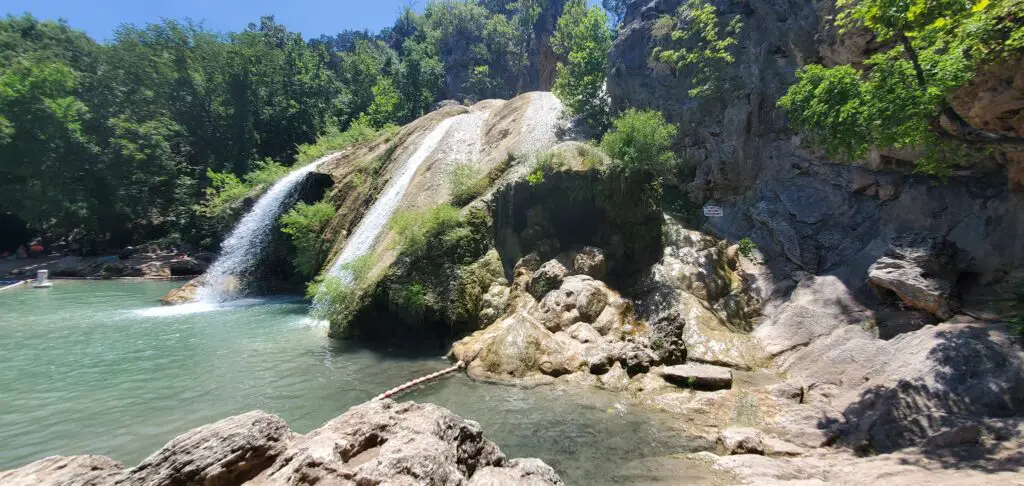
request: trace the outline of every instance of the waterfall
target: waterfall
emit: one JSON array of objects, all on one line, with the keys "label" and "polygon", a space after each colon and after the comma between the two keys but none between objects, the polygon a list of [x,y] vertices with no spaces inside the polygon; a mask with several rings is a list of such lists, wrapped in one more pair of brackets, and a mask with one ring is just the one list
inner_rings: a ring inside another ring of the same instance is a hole
[{"label": "waterfall", "polygon": [[[329,269],[327,275],[338,278],[345,284],[352,284],[352,276],[345,267],[360,257],[370,252],[377,239],[395,212],[419,168],[437,149],[449,131],[455,132],[446,145],[440,148],[444,151],[466,152],[467,145],[474,153],[479,145],[479,134],[487,115],[486,111],[459,115],[443,120],[421,141],[419,147],[396,172],[384,190],[362,219]],[[325,304],[326,295],[318,294],[313,301],[314,313]],[[471,133],[471,137],[462,136]]]},{"label": "waterfall", "polygon": [[332,263],[327,275],[340,278],[349,284],[351,277],[345,270],[344,266],[370,251],[376,239],[389,221],[399,204],[420,165],[429,157],[456,119],[466,115],[461,115],[443,120],[423,139],[416,151],[396,173],[385,189],[360,222],[346,243],[337,259]]},{"label": "waterfall", "polygon": [[202,303],[211,303],[222,302],[234,298],[238,292],[236,279],[243,278],[254,269],[270,240],[272,226],[287,207],[297,185],[332,154],[318,159],[311,163],[294,170],[268,189],[234,228],[221,246],[221,253],[204,275],[201,286],[197,291],[197,300]]}]

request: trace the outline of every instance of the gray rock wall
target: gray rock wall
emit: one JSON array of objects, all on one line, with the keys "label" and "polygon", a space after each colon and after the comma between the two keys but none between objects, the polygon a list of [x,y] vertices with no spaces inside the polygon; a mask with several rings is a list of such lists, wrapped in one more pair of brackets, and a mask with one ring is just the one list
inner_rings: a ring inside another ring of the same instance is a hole
[{"label": "gray rock wall", "polygon": [[[659,16],[673,13],[682,0],[633,1],[612,51],[608,88],[615,108],[637,107],[658,109],[672,122],[680,125],[677,147],[696,167],[696,179],[686,187],[695,203],[723,205],[725,216],[706,220],[709,227],[719,235],[735,239],[749,235],[759,246],[780,278],[786,278],[794,271],[837,275],[852,287],[860,287],[866,277],[866,268],[883,254],[892,239],[908,232],[928,232],[946,237],[966,252],[968,272],[985,285],[1017,278],[1024,261],[1024,194],[1006,191],[1005,173],[967,174],[946,182],[907,173],[907,165],[882,156],[896,170],[878,171],[855,165],[835,163],[805,148],[787,126],[787,118],[776,102],[794,81],[796,68],[811,62],[830,64],[856,59],[872,46],[869,34],[859,32],[839,38],[831,24],[834,3],[777,0],[742,2],[712,1],[723,17],[740,16],[744,24],[735,50],[736,60],[724,73],[725,93],[700,101],[689,98],[688,72],[674,73],[649,61],[653,42],[650,30]],[[861,164],[879,169],[884,166],[864,160]]]}]

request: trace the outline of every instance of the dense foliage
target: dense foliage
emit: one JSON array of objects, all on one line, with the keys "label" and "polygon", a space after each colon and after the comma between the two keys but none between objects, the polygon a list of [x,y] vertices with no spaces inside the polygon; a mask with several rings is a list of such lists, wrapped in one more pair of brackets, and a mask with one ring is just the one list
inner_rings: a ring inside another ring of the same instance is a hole
[{"label": "dense foliage", "polygon": [[672,142],[677,132],[677,126],[667,123],[661,113],[656,111],[629,109],[613,121],[613,128],[601,139],[601,147],[614,161],[616,165],[628,171],[647,171],[657,175],[669,175],[677,168],[677,159],[671,148]]},{"label": "dense foliage", "polygon": [[324,236],[327,227],[335,215],[335,207],[327,200],[323,200],[313,204],[308,204],[300,202],[280,217],[281,230],[291,237],[292,242],[296,249],[294,260],[295,267],[302,276],[309,278],[315,276],[322,266],[331,247],[331,239]]},{"label": "dense foliage", "polygon": [[652,31],[657,43],[652,52],[652,60],[669,66],[676,71],[688,73],[692,87],[689,92],[690,97],[697,97],[715,93],[722,88],[721,71],[735,60],[730,50],[737,42],[737,36],[742,26],[739,15],[735,16],[723,25],[716,8],[705,0],[688,0],[678,7],[675,15],[664,15],[658,19]]},{"label": "dense foliage", "polygon": [[[438,100],[507,97],[535,87],[527,84],[530,58],[539,56],[538,24],[542,10],[565,0],[430,1],[421,14],[405,8],[393,26],[378,33],[349,31],[308,41],[267,16],[238,33],[220,34],[193,23],[166,20],[159,24],[121,26],[108,43],[98,43],[62,22],[39,21],[30,16],[0,18],[0,200],[0,212],[16,214],[51,243],[62,241],[108,248],[162,237],[213,246],[224,226],[216,209],[243,197],[253,184],[246,173],[271,167],[269,159],[282,166],[308,162],[347,141],[337,138],[354,125],[364,132],[409,121],[426,113]],[[199,212],[192,210],[208,193],[212,197]]]},{"label": "dense foliage", "polygon": [[797,73],[798,81],[779,102],[790,114],[792,125],[808,136],[811,142],[834,156],[856,159],[864,156],[871,148],[916,150],[923,153],[917,162],[919,171],[946,176],[956,164],[999,150],[1019,150],[1024,147],[1024,139],[1007,134],[987,132],[970,125],[950,104],[950,95],[973,79],[979,72],[1019,56],[1024,46],[1024,3],[1014,0],[862,0],[858,2],[844,0],[838,3],[842,11],[837,21],[842,30],[867,29],[873,33],[882,47],[861,64],[830,67],[809,65]]},{"label": "dense foliage", "polygon": [[559,21],[551,43],[555,51],[567,61],[558,63],[556,78],[552,91],[562,100],[571,114],[580,116],[593,127],[603,129],[608,122],[609,100],[604,86],[608,67],[608,55],[612,42],[612,36],[608,26],[608,17],[602,9],[596,6],[588,8],[585,0],[569,0]]}]

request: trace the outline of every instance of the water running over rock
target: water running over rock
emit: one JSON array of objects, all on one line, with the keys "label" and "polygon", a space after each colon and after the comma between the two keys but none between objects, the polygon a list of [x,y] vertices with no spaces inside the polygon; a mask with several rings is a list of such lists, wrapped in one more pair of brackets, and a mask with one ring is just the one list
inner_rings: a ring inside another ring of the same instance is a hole
[{"label": "water running over rock", "polygon": [[236,226],[222,244],[222,250],[218,258],[203,277],[203,282],[196,295],[199,302],[210,304],[230,300],[238,295],[240,282],[235,279],[243,278],[252,270],[270,241],[271,229],[294,195],[296,186],[310,173],[332,155],[327,155],[291,172],[268,189]]},{"label": "water running over rock", "polygon": [[460,115],[443,120],[424,138],[419,147],[400,169],[360,222],[337,258],[332,264],[328,273],[331,277],[336,277],[347,283],[351,280],[351,275],[345,270],[345,266],[366,253],[373,247],[374,242],[394,213],[419,167],[433,152],[454,122],[465,115]]}]

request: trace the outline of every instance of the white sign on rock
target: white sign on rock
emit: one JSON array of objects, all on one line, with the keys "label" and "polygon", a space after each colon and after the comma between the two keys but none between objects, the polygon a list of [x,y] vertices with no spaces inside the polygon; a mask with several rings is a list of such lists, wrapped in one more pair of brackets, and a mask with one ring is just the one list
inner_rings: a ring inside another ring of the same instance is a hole
[{"label": "white sign on rock", "polygon": [[724,215],[722,208],[719,206],[712,206],[708,205],[703,207],[703,212],[706,217],[720,217]]}]

